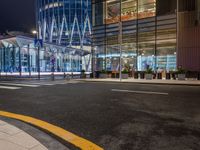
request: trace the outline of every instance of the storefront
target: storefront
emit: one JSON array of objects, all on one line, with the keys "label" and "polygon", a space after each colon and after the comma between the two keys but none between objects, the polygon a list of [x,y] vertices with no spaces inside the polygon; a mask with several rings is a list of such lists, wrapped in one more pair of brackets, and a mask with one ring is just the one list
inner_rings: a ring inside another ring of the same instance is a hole
[{"label": "storefront", "polygon": [[[115,0],[97,1],[93,0],[93,43],[95,54],[95,69],[98,70],[119,71],[120,61],[120,52],[122,52],[121,57],[122,61],[122,68],[128,67],[129,68],[140,71],[144,71],[149,67],[155,70],[159,69],[168,70],[176,70],[176,60],[177,43],[176,39],[177,29],[177,23],[176,4],[171,0],[169,2],[170,6],[165,6],[160,4],[162,0]],[[162,9],[165,8],[165,11]]]},{"label": "storefront", "polygon": [[[41,72],[79,72],[82,70],[82,66],[86,64],[82,61],[88,57],[89,53],[83,51],[79,49],[75,49],[73,48],[55,45],[54,44],[44,43],[44,46],[38,50],[38,49],[34,44],[34,38],[32,38],[24,36],[18,36],[10,37],[11,36],[0,39],[0,72],[3,73],[23,73],[32,72],[30,73],[38,72],[38,70]],[[39,69],[37,68],[40,67]]]}]

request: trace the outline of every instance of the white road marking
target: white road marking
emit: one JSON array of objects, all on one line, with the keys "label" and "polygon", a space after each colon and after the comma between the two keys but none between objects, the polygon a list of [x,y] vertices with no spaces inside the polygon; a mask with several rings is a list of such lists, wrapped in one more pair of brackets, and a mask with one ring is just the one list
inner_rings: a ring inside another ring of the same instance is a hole
[{"label": "white road marking", "polygon": [[10,83],[0,83],[0,85],[7,85],[14,86],[27,87],[39,87],[41,85],[36,85],[24,84]]},{"label": "white road marking", "polygon": [[16,87],[4,86],[0,86],[0,89],[7,89],[14,90],[21,89],[21,87]]},{"label": "white road marking", "polygon": [[56,84],[43,83],[25,83],[25,84],[38,85],[51,86],[55,85]]},{"label": "white road marking", "polygon": [[113,89],[110,91],[115,92],[119,92],[130,93],[143,94],[148,94],[161,95],[169,95],[169,93],[156,92],[142,91],[137,91],[127,90]]}]

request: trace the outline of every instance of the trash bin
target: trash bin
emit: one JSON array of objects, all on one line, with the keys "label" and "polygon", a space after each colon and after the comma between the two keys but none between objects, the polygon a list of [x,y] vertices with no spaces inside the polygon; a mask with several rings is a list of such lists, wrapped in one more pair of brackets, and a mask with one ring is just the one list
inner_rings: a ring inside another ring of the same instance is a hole
[{"label": "trash bin", "polygon": [[94,77],[93,73],[90,73],[90,78],[94,78]]},{"label": "trash bin", "polygon": [[134,79],[138,79],[138,73],[134,73]]},{"label": "trash bin", "polygon": [[95,77],[98,78],[100,77],[100,71],[95,71]]},{"label": "trash bin", "polygon": [[157,73],[157,79],[162,79],[162,73]]},{"label": "trash bin", "polygon": [[176,80],[176,73],[172,73],[172,79],[175,80]]},{"label": "trash bin", "polygon": [[140,79],[144,79],[145,78],[145,74],[146,73],[142,72],[140,74]]},{"label": "trash bin", "polygon": [[166,80],[170,80],[171,78],[171,74],[170,73],[166,73]]}]

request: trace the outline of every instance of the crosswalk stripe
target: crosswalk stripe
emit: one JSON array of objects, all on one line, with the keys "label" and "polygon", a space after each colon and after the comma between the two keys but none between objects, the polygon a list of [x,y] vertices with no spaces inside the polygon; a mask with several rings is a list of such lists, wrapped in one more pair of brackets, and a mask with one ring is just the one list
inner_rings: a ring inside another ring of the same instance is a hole
[{"label": "crosswalk stripe", "polygon": [[17,87],[5,86],[0,86],[0,89],[7,89],[14,90],[21,89],[21,87]]},{"label": "crosswalk stripe", "polygon": [[10,83],[0,83],[0,85],[5,85],[14,86],[27,87],[39,87],[41,85],[36,85],[24,84]]}]

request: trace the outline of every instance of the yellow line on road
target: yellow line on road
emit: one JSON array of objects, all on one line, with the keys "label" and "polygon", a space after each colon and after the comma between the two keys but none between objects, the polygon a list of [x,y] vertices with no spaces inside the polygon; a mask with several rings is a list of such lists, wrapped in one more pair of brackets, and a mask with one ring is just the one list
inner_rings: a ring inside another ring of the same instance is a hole
[{"label": "yellow line on road", "polygon": [[34,125],[51,133],[72,144],[73,145],[80,148],[82,150],[102,150],[104,149],[91,142],[85,139],[67,131],[62,128],[56,126],[41,120],[36,119],[28,116],[21,115],[8,112],[2,111],[0,111],[0,116],[2,116],[19,120],[23,121],[30,124]]}]

